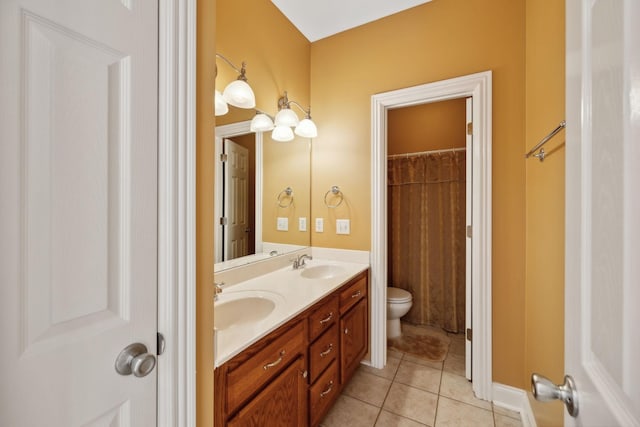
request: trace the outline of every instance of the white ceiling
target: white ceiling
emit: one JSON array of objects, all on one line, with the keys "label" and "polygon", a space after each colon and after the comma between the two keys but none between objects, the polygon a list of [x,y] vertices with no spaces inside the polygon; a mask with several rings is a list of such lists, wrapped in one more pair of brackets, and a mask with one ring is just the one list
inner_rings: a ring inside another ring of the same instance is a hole
[{"label": "white ceiling", "polygon": [[271,0],[280,10],[298,29],[308,40],[312,42],[410,8],[432,0]]}]

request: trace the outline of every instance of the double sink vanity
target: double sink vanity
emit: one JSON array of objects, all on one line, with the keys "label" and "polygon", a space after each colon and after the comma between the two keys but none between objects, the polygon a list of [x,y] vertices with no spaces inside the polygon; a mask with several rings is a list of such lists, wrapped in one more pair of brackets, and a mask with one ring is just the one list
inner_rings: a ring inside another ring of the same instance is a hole
[{"label": "double sink vanity", "polygon": [[318,425],[332,405],[368,350],[368,292],[368,264],[316,259],[310,261],[299,253],[292,263],[256,277],[251,277],[234,284],[220,286],[217,290],[214,313],[215,337],[215,393],[214,414],[216,426],[263,426],[267,425],[292,426]]}]

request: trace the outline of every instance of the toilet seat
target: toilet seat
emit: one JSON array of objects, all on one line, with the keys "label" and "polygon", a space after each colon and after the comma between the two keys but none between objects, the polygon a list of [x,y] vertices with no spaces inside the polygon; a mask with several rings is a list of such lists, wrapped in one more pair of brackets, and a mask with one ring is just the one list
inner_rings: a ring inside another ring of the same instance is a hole
[{"label": "toilet seat", "polygon": [[412,297],[411,293],[403,289],[399,288],[391,287],[387,287],[387,302],[392,304],[412,302]]}]

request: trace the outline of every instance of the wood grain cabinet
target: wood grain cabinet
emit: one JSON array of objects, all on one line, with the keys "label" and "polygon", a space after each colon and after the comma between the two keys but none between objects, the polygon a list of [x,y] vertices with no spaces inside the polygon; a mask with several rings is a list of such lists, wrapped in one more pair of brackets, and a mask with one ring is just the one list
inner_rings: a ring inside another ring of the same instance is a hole
[{"label": "wood grain cabinet", "polygon": [[215,426],[317,426],[329,410],[368,350],[368,270],[358,275],[307,310],[252,345],[215,370],[215,387],[214,416]]}]

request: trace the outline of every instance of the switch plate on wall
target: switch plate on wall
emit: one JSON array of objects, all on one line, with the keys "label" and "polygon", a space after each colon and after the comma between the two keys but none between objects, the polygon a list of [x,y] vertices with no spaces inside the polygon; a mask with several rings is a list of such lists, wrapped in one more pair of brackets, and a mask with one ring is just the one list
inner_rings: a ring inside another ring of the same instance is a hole
[{"label": "switch plate on wall", "polygon": [[319,233],[323,232],[323,218],[316,218],[315,221],[315,231]]},{"label": "switch plate on wall", "polygon": [[307,222],[306,217],[299,217],[299,222],[298,227],[299,225],[299,231],[303,231],[301,232],[307,231]]},{"label": "switch plate on wall", "polygon": [[277,230],[280,231],[288,231],[288,218],[286,217],[277,217]]},{"label": "switch plate on wall", "polygon": [[336,222],[336,234],[350,235],[350,220],[348,219],[337,219]]}]

